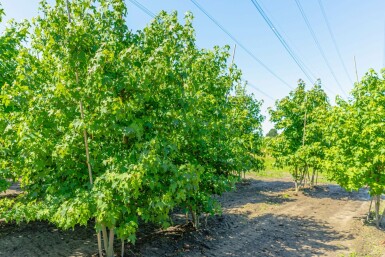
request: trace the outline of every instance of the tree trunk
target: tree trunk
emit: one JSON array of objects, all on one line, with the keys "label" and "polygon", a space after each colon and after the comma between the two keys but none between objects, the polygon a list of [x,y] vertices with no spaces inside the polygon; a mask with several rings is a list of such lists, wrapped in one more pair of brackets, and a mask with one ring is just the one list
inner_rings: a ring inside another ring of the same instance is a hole
[{"label": "tree trunk", "polygon": [[313,188],[314,184],[315,178],[316,169],[313,168],[312,176],[311,181],[311,185]]},{"label": "tree trunk", "polygon": [[99,256],[102,257],[103,255],[102,245],[101,241],[102,241],[101,237],[101,233],[99,233],[101,232],[97,233],[97,238],[98,246]]},{"label": "tree trunk", "polygon": [[369,209],[366,220],[369,221],[370,217],[370,214],[372,206],[373,200],[375,198],[371,197],[371,201],[370,204]]},{"label": "tree trunk", "polygon": [[124,240],[121,240],[122,244],[121,251],[121,257],[125,257],[124,256],[125,246],[124,248],[125,245]]},{"label": "tree trunk", "polygon": [[381,195],[376,195],[375,198],[375,213],[376,223],[376,227],[379,228],[379,224],[380,218],[379,216],[380,202]]},{"label": "tree trunk", "polygon": [[104,248],[107,253],[108,245],[108,238],[106,226],[103,224],[102,223],[102,228],[103,240]]},{"label": "tree trunk", "polygon": [[109,241],[108,248],[106,252],[107,252],[107,257],[114,257],[114,227],[112,227],[109,232],[110,232],[109,235]]},{"label": "tree trunk", "polygon": [[295,193],[297,194],[299,191],[298,183],[296,179],[294,182],[295,186]]}]

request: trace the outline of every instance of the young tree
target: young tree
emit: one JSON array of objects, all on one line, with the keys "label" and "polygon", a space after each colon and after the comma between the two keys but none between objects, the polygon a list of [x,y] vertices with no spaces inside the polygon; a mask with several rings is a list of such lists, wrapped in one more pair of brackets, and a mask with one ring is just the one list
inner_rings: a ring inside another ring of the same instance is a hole
[{"label": "young tree", "polygon": [[[0,36],[0,93],[4,85],[11,85],[15,79],[16,74],[17,60],[19,53],[23,49],[22,45],[27,35],[28,29],[28,22],[17,23],[10,21],[6,29]],[[10,184],[9,181],[15,178],[15,174],[11,172],[9,159],[11,155],[15,155],[15,147],[4,140],[5,134],[9,137],[15,136],[15,132],[10,129],[8,116],[11,110],[12,109],[6,107],[4,104],[0,104],[0,182],[0,192],[5,191]],[[0,4],[0,21],[1,23],[4,12]],[[2,100],[6,102],[10,100],[6,98]]]},{"label": "young tree", "polygon": [[36,18],[29,49],[19,54],[16,78],[12,86],[4,86],[1,99],[8,99],[5,106],[14,110],[9,116],[11,129],[17,132],[16,142],[6,139],[17,147],[20,153],[11,159],[12,169],[18,171],[24,193],[13,205],[3,208],[5,218],[20,221],[42,219],[48,220],[63,228],[69,228],[95,219],[97,231],[103,234],[104,248],[108,256],[113,256],[114,236],[135,243],[135,233],[141,221],[167,226],[170,222],[169,213],[174,207],[182,207],[190,210],[196,218],[200,212],[215,212],[218,206],[212,196],[231,189],[237,176],[232,173],[262,166],[258,158],[261,136],[260,103],[248,96],[240,85],[240,72],[233,67],[230,72],[227,63],[229,49],[216,47],[212,50],[198,49],[195,44],[192,15],[187,13],[184,26],[178,22],[176,13],[169,15],[163,12],[142,31],[135,33],[129,31],[124,20],[126,9],[123,0],[77,0],[70,4],[66,1],[58,0],[54,8],[43,1],[41,7],[42,16]]},{"label": "young tree", "polygon": [[270,129],[268,133],[267,132],[266,137],[274,138],[274,137],[278,136],[278,132],[275,128],[271,128],[273,129]]},{"label": "young tree", "polygon": [[[275,128],[282,131],[277,137],[273,138],[269,144],[271,149],[272,155],[276,158],[277,165],[290,167],[292,175],[294,179],[296,192],[301,184],[305,184],[306,179],[312,183],[314,182],[314,177],[319,167],[325,145],[321,130],[318,125],[320,114],[330,108],[327,96],[321,87],[319,82],[311,89],[306,91],[304,82],[300,80],[297,88],[286,97],[276,102],[275,109],[270,109],[271,121],[275,124]],[[313,174],[311,179],[309,168],[313,168]]]},{"label": "young tree", "polygon": [[368,186],[370,195],[375,199],[375,205],[376,223],[379,227],[380,219],[379,211],[380,207],[380,196],[384,193],[385,185],[385,175],[384,171],[385,163],[385,134],[384,130],[385,100],[385,81],[384,79],[385,73],[383,69],[380,77],[375,71],[370,70],[359,83],[356,83],[350,99],[346,101],[337,98],[337,106],[333,108],[328,118],[324,123],[329,146],[326,156],[325,167],[331,174],[332,179],[348,190],[357,190],[364,186]]}]

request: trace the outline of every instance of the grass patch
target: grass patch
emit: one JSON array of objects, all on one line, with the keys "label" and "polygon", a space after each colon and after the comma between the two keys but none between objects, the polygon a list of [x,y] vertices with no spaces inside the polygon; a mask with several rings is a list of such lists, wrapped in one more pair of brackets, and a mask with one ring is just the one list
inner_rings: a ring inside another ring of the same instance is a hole
[{"label": "grass patch", "polygon": [[[292,178],[292,176],[290,172],[288,167],[279,168],[274,166],[274,162],[275,162],[274,158],[271,156],[266,156],[264,157],[265,165],[265,169],[254,174],[259,177],[268,178]],[[329,180],[328,179],[324,174],[320,173],[318,175],[317,184],[332,183],[334,184],[334,182]]]}]

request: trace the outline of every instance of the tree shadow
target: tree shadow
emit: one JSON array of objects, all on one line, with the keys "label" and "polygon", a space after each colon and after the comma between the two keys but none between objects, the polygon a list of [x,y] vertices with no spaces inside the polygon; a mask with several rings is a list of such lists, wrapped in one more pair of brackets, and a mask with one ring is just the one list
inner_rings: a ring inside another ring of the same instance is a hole
[{"label": "tree shadow", "polygon": [[237,187],[235,191],[225,193],[221,196],[217,198],[221,204],[224,209],[231,208],[235,208],[249,204],[267,203],[268,204],[282,204],[286,202],[291,202],[297,200],[289,196],[291,195],[286,192],[292,188],[292,183],[283,181],[266,181],[253,179],[249,179],[247,184],[237,184]]},{"label": "tree shadow", "polygon": [[297,256],[301,257],[310,256],[318,256],[328,252],[334,252],[347,249],[332,242],[352,239],[351,235],[341,233],[334,230],[327,224],[310,218],[296,217],[270,214],[266,214],[252,219],[248,219],[241,215],[231,214],[226,214],[222,216],[213,216],[208,221],[207,227],[194,232],[191,226],[180,225],[166,231],[154,233],[155,236],[145,236],[138,233],[138,241],[136,245],[130,249],[128,256],[248,256]]},{"label": "tree shadow", "polygon": [[335,200],[347,200],[366,201],[370,200],[370,197],[367,189],[363,188],[362,188],[357,191],[353,191],[351,192],[344,189],[341,186],[337,185],[330,184],[327,184],[323,185],[318,185],[311,188],[306,188],[302,190],[303,194],[309,197],[316,198],[329,198]]},{"label": "tree shadow", "polygon": [[0,222],[0,256],[26,256],[30,257],[49,256],[93,256],[97,251],[97,242],[95,233],[94,224],[90,224],[86,227],[82,226],[77,226],[73,229],[64,231],[55,227],[55,226],[46,222],[37,222],[23,223],[17,224]]}]

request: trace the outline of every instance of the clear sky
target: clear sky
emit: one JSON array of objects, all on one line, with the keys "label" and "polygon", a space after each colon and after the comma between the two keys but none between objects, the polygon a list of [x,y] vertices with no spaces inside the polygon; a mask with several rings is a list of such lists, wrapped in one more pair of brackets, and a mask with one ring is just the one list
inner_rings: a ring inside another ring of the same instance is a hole
[{"label": "clear sky", "polygon": [[[344,70],[334,46],[321,10],[318,0],[299,0],[329,64],[344,91],[349,92],[353,86],[351,80],[356,81],[356,76],[354,64],[354,56],[356,57],[358,76],[362,77],[369,68],[373,68],[378,71],[385,66],[384,38],[385,34],[385,0],[321,0],[341,55],[349,74],[350,80]],[[250,0],[212,0],[208,1],[196,0],[200,5],[240,42],[285,82],[295,87],[299,78],[303,78],[310,86],[309,81],[278,40]],[[292,49],[314,76],[321,79],[322,83],[332,102],[334,101],[336,94],[344,96],[342,90],[338,86],[315,43],[294,0],[258,0],[258,2]],[[166,0],[160,1],[136,0],[153,12],[157,13],[162,10],[171,11],[176,10],[182,20],[185,11],[192,11],[195,17],[194,23],[196,31],[197,43],[199,47],[210,48],[215,45],[229,45],[233,47],[235,43],[197,8],[190,0]],[[287,95],[290,89],[259,64],[238,46],[235,57],[235,62],[242,71],[244,79],[248,81],[275,99],[279,99]],[[7,15],[0,27],[0,32],[4,29],[5,21],[12,18],[19,20],[37,15],[39,0],[0,0]],[[151,21],[150,17],[135,6],[130,1],[126,0],[128,8],[127,24],[134,31],[142,28]],[[263,112],[266,116],[266,109],[275,102],[249,86],[249,92],[254,93],[257,99],[264,100]],[[266,120],[263,130],[266,132],[273,126]]]}]

